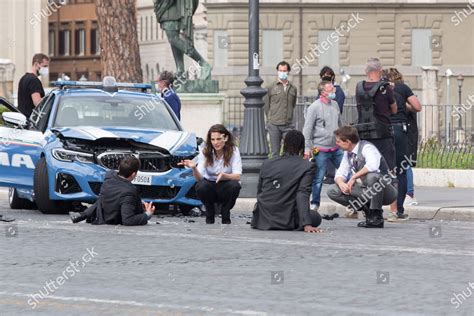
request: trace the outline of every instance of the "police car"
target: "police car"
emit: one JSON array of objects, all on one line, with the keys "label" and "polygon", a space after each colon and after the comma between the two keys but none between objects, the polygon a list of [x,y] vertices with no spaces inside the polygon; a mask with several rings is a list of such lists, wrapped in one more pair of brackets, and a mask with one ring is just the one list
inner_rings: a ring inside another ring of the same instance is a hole
[{"label": "police car", "polygon": [[0,127],[0,186],[9,187],[9,201],[11,208],[28,208],[34,203],[42,213],[65,213],[81,202],[92,203],[97,199],[107,170],[117,170],[120,159],[130,155],[137,157],[142,164],[134,182],[144,200],[153,202],[160,208],[176,205],[184,213],[201,204],[194,191],[195,180],[190,169],[181,168],[176,164],[183,159],[193,159],[198,152],[196,135],[183,131],[178,120],[168,105],[158,96],[147,92],[152,85],[144,84],[117,83],[113,77],[105,77],[102,82],[59,81],[53,84],[57,87],[44,98],[29,119],[3,99],[2,103],[11,111],[2,113],[3,123]]}]

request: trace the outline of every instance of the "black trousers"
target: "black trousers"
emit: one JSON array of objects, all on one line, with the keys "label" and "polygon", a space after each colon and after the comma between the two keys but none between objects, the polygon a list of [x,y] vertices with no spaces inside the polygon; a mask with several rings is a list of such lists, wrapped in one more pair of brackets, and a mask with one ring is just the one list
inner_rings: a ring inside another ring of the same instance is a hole
[{"label": "black trousers", "polygon": [[230,219],[230,211],[234,206],[237,198],[238,198],[241,187],[239,182],[234,180],[222,181],[218,183],[206,179],[202,179],[196,183],[195,189],[198,196],[205,206],[208,218],[215,217],[215,209],[214,204],[219,203],[222,205],[221,210],[222,220]]},{"label": "black trousers", "polygon": [[407,181],[406,170],[406,166],[402,165],[402,161],[406,160],[405,156],[409,156],[408,147],[408,143],[409,137],[407,131],[404,132],[403,125],[399,124],[393,124],[394,131],[394,135],[396,155],[397,177],[398,187],[397,208],[397,212],[403,214],[404,212],[404,206],[403,206],[407,192]]}]

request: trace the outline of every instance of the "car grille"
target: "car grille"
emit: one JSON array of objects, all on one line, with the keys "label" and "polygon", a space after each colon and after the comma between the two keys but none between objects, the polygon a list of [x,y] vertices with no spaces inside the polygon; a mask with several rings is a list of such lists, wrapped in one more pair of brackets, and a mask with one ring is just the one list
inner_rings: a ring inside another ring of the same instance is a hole
[{"label": "car grille", "polygon": [[136,186],[141,197],[141,198],[146,199],[174,199],[178,193],[180,189],[180,187],[176,186],[172,188],[167,186],[154,186],[136,185]]},{"label": "car grille", "polygon": [[118,170],[119,164],[122,159],[128,157],[133,156],[137,157],[140,161],[140,167],[139,171],[146,172],[165,172],[169,170],[174,167],[177,167],[177,163],[185,159],[193,159],[195,156],[178,156],[164,155],[157,153],[134,153],[108,152],[104,152],[98,156],[98,163],[102,166],[108,169],[114,170]]},{"label": "car grille", "polygon": [[[139,185],[135,185],[137,188],[140,195],[142,199],[171,199],[175,198],[179,191],[181,187],[177,186],[172,188],[167,186],[153,186]],[[94,194],[99,195],[102,183],[100,182],[89,182],[90,187]]]}]

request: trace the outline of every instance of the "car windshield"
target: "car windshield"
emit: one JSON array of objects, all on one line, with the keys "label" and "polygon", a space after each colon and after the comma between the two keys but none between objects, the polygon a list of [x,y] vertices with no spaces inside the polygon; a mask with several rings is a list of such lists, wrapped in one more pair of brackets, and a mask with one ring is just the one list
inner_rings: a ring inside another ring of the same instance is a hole
[{"label": "car windshield", "polygon": [[146,128],[164,130],[179,130],[178,126],[163,102],[158,97],[152,96],[126,96],[117,94],[113,96],[104,95],[94,96],[64,96],[61,98],[54,124],[54,127],[68,127],[83,126],[104,127],[108,126],[117,127],[131,127]]}]

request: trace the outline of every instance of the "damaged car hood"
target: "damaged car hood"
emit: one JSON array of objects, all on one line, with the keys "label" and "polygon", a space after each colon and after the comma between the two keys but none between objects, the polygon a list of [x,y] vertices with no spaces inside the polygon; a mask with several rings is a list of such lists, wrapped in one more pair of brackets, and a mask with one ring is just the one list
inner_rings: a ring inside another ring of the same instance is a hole
[{"label": "damaged car hood", "polygon": [[132,140],[132,141],[151,145],[165,149],[172,154],[178,155],[196,151],[197,143],[195,134],[182,131],[164,131],[148,129],[140,129],[125,127],[115,128],[117,127],[105,127],[101,128],[88,126],[81,126],[79,127],[68,127],[54,128],[53,131],[58,131],[64,138],[73,138],[94,141],[100,139],[112,139],[110,140],[123,139]]}]

